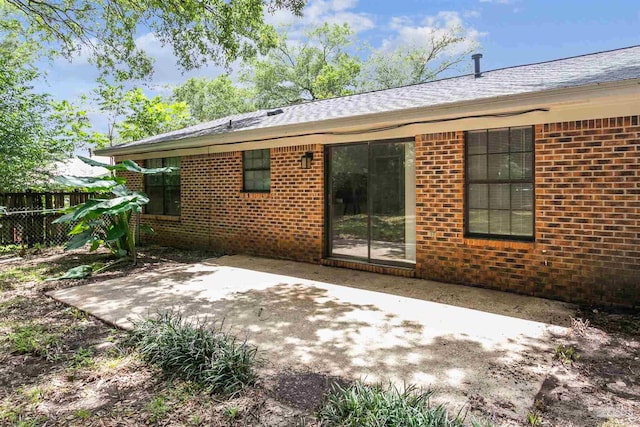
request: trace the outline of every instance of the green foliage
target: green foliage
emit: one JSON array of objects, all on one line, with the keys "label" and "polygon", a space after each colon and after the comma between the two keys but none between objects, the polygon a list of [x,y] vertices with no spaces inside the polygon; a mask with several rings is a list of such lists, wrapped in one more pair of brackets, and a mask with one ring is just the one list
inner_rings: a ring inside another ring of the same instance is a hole
[{"label": "green foliage", "polygon": [[579,360],[580,356],[572,345],[567,347],[563,345],[557,345],[555,351],[554,358],[561,361],[564,364],[571,364]]},{"label": "green foliage", "polygon": [[75,418],[78,418],[82,420],[88,420],[91,416],[91,411],[86,409],[77,409],[79,410],[75,410],[73,414]]},{"label": "green foliage", "polygon": [[21,267],[14,267],[8,268],[0,272],[0,290],[9,290],[13,288],[14,283],[23,283],[35,281],[37,282],[43,280],[49,272],[51,266],[43,265],[28,265]]},{"label": "green foliage", "polygon": [[122,84],[112,83],[102,76],[98,81],[98,87],[94,90],[92,100],[98,105],[100,112],[107,118],[107,134],[94,132],[88,140],[90,144],[98,148],[103,148],[109,145],[135,141],[150,136],[175,130],[181,129],[194,123],[188,104],[181,101],[169,102],[158,96],[149,99],[140,87],[126,90]]},{"label": "green foliage", "polygon": [[81,266],[74,267],[66,271],[62,276],[56,277],[47,278],[46,281],[51,281],[69,279],[75,280],[87,278],[91,276],[93,269],[91,265],[79,265]]},{"label": "green foliage", "polygon": [[7,338],[13,351],[19,354],[29,354],[46,358],[48,360],[55,360],[58,356],[61,344],[59,337],[48,332],[42,325],[34,324],[20,326],[15,328],[8,334]]},{"label": "green foliage", "polygon": [[200,78],[190,78],[184,83],[173,90],[172,100],[176,102],[182,102],[188,104],[192,116],[199,122],[209,121],[230,115],[247,112],[255,110],[255,105],[251,102],[252,91],[234,86],[230,78],[226,75],[221,75],[214,79]]},{"label": "green foliage", "polygon": [[52,103],[49,95],[35,92],[33,88],[34,83],[41,77],[34,65],[37,45],[21,42],[13,33],[3,33],[0,25],[0,171],[0,192],[17,191],[41,186],[48,181],[53,163],[68,157],[73,150],[76,139],[66,137],[67,130],[72,122],[67,114],[67,105],[57,105]]},{"label": "green foliage", "polygon": [[539,412],[535,411],[531,412],[531,411],[527,413],[527,424],[533,427],[537,427],[542,425],[543,421],[542,417]]},{"label": "green foliage", "polygon": [[101,70],[121,79],[150,77],[153,70],[152,59],[136,44],[139,28],[149,28],[157,40],[172,47],[179,66],[186,71],[208,63],[227,64],[239,58],[249,57],[273,45],[274,30],[264,23],[264,12],[285,9],[299,15],[305,0],[251,0],[213,1],[183,0],[178,3],[149,0],[130,1],[126,0],[53,0],[44,2],[36,1],[7,0],[0,4],[0,29],[12,29],[20,32],[22,37],[36,39],[50,55],[60,54],[67,58],[83,54]]},{"label": "green foliage", "polygon": [[326,23],[309,31],[300,43],[289,42],[285,33],[281,34],[277,44],[265,57],[246,61],[242,79],[252,84],[256,106],[263,108],[268,108],[368,91],[426,82],[436,78],[446,71],[454,69],[467,59],[469,53],[479,48],[476,42],[470,41],[462,28],[458,26],[449,26],[445,28],[434,28],[423,44],[398,47],[394,50],[381,49],[366,53],[362,61],[355,46],[359,45],[348,25],[330,25]]},{"label": "green foliage", "polygon": [[53,110],[50,123],[53,127],[53,133],[57,139],[67,146],[76,147],[85,147],[104,146],[106,143],[106,136],[98,132],[92,131],[92,126],[86,110],[81,109],[79,106],[65,100],[58,102],[52,102],[51,105]]},{"label": "green foliage", "polygon": [[123,121],[117,125],[119,136],[124,142],[141,140],[146,137],[159,134],[186,127],[193,123],[189,110],[189,106],[184,102],[167,103],[163,101],[161,96],[157,96],[150,99],[146,97],[141,88],[137,88],[125,93],[124,100],[129,111]]},{"label": "green foliage", "polygon": [[93,349],[80,347],[74,352],[69,361],[68,366],[72,369],[77,369],[81,368],[90,367],[94,365],[93,357],[94,353]]},{"label": "green foliage", "polygon": [[149,412],[149,423],[154,424],[163,419],[170,409],[168,405],[167,405],[163,396],[155,396],[145,407],[146,411]]},{"label": "green foliage", "polygon": [[[430,401],[433,392],[417,390],[415,386],[409,386],[403,391],[392,385],[385,387],[378,384],[369,386],[359,381],[349,387],[343,388],[337,384],[333,385],[333,390],[328,395],[325,403],[318,413],[318,418],[323,426],[387,426],[402,427],[406,426],[437,427],[461,427],[465,425],[465,419],[459,415],[451,416],[443,405],[431,406]],[[477,426],[482,425],[474,421],[471,426]]]},{"label": "green foliage", "polygon": [[456,26],[444,29],[433,29],[424,44],[416,45],[400,46],[394,50],[374,50],[363,64],[363,69],[358,82],[359,91],[377,90],[427,82],[438,78],[442,73],[454,69],[467,60],[470,53],[478,49],[478,44],[469,40],[461,27]]},{"label": "green foliage", "polygon": [[348,49],[353,42],[353,32],[347,24],[339,25],[330,25],[326,23],[305,33],[305,39],[299,44],[287,43],[286,34],[281,36],[275,48],[270,51],[264,59],[255,59],[247,64],[243,79],[255,85],[256,105],[262,108],[294,104],[309,100],[322,99],[354,93],[356,79],[360,71],[360,60],[357,55],[349,53]]},{"label": "green foliage", "polygon": [[171,312],[161,312],[155,317],[136,322],[130,336],[130,342],[142,355],[147,361],[158,366],[167,374],[204,386],[211,392],[233,395],[255,381],[254,362],[257,349],[245,342],[241,342],[229,332],[224,332],[220,323],[210,327],[185,321],[179,314]]},{"label": "green foliage", "polygon": [[[323,426],[369,426],[373,427],[386,426],[402,427],[406,426],[437,427],[465,427],[465,417],[459,413],[452,417],[443,405],[431,406],[430,401],[433,393],[429,391],[422,391],[413,386],[408,386],[402,391],[390,383],[386,388],[379,384],[367,385],[358,381],[349,387],[344,388],[335,383],[332,390],[327,396],[325,402],[318,412],[318,419]],[[491,423],[472,420],[470,425],[474,427],[486,426],[490,427]]]},{"label": "green foliage", "polygon": [[[91,252],[103,245],[111,251],[115,256],[131,258],[136,263],[136,245],[134,231],[130,223],[132,214],[142,212],[142,207],[150,201],[147,196],[140,192],[130,190],[125,186],[126,180],[114,174],[106,178],[56,177],[56,181],[67,186],[84,188],[87,192],[103,192],[82,203],[67,209],[65,214],[53,222],[56,223],[71,223],[76,224],[68,234],[72,237],[65,247],[67,250],[80,248],[90,243]],[[145,169],[129,159],[115,165],[105,164],[79,156],[81,160],[90,165],[105,167],[113,173],[117,171],[126,171],[144,174],[151,174],[171,172],[174,168],[161,168]],[[84,270],[79,270],[69,274],[83,274]]]},{"label": "green foliage", "polygon": [[223,413],[225,417],[231,419],[235,419],[239,414],[239,409],[236,407],[226,407]]}]

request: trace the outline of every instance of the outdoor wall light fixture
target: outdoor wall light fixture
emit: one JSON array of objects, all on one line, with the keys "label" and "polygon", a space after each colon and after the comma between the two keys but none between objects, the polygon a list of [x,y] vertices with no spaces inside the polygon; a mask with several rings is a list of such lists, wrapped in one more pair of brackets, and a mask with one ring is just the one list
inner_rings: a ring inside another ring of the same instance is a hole
[{"label": "outdoor wall light fixture", "polygon": [[308,150],[301,158],[301,168],[304,169],[310,169],[311,167],[311,163],[313,159],[313,152],[309,151]]}]

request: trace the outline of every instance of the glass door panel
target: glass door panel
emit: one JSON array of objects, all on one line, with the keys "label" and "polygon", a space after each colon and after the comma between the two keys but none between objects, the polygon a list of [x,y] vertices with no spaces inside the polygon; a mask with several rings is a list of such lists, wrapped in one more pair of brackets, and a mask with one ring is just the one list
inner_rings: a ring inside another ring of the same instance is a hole
[{"label": "glass door panel", "polygon": [[370,256],[371,260],[395,262],[410,262],[415,261],[415,174],[413,170],[413,143],[377,143],[370,146],[371,161],[370,185],[371,191],[371,227]]},{"label": "glass door panel", "polygon": [[328,186],[329,256],[353,258],[366,261],[389,264],[415,262],[415,190],[414,143],[393,141],[332,146],[328,148]]},{"label": "glass door panel", "polygon": [[330,203],[331,255],[347,256],[367,260],[369,256],[368,249],[368,205],[367,201],[368,173],[368,147],[365,143],[356,145],[330,147],[330,174],[329,181],[330,189],[328,193],[331,198]]}]

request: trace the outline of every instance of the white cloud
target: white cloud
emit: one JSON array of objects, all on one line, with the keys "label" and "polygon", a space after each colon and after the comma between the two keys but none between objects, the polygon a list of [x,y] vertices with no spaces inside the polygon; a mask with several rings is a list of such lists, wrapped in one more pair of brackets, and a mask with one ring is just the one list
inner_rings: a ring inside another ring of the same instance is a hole
[{"label": "white cloud", "polygon": [[432,38],[459,28],[465,36],[466,42],[457,47],[460,51],[465,50],[470,46],[476,44],[486,33],[481,32],[472,27],[466,25],[462,19],[459,12],[453,11],[442,11],[435,15],[425,17],[420,20],[414,18],[403,16],[392,17],[389,23],[389,27],[393,30],[395,34],[383,40],[382,47],[385,50],[389,50],[394,49],[400,46],[415,47],[423,45]]},{"label": "white cloud", "polygon": [[471,19],[479,18],[481,15],[480,11],[474,10],[466,10],[464,11],[463,11],[462,15],[464,18]]},{"label": "white cloud", "polygon": [[331,23],[347,23],[356,33],[374,28],[375,22],[370,14],[352,11],[357,6],[358,0],[310,0],[304,10],[302,17],[297,17],[287,11],[279,10],[272,14],[266,13],[266,22],[275,26],[290,26],[289,36],[299,33],[301,29],[306,29],[326,22]]}]

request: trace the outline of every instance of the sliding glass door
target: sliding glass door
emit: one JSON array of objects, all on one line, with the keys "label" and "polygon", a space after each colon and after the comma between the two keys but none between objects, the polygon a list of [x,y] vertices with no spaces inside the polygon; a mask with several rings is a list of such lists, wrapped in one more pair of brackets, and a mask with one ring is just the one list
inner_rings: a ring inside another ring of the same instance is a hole
[{"label": "sliding glass door", "polygon": [[328,222],[328,255],[332,257],[356,259],[369,262],[389,264],[415,263],[415,192],[414,145],[413,140],[406,141],[392,140],[333,146],[328,147],[327,163],[328,173],[327,186],[328,204],[327,208]]}]

